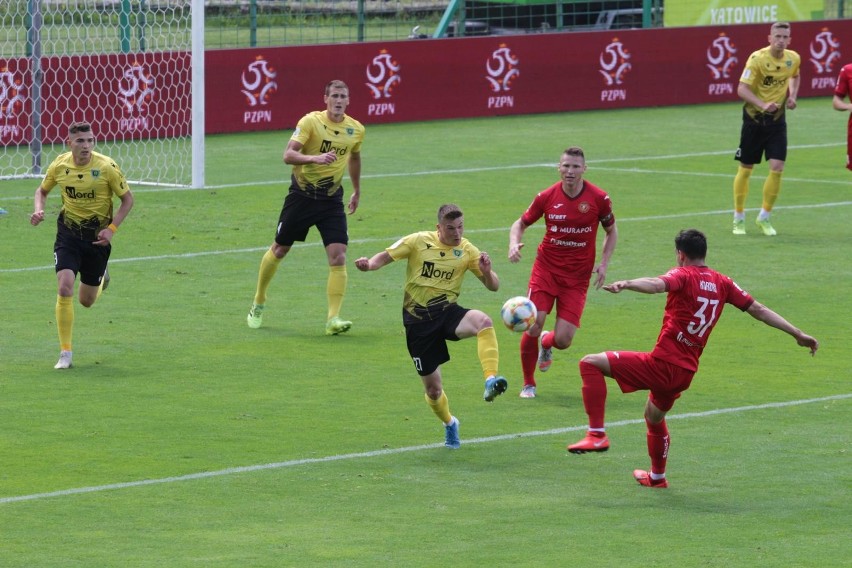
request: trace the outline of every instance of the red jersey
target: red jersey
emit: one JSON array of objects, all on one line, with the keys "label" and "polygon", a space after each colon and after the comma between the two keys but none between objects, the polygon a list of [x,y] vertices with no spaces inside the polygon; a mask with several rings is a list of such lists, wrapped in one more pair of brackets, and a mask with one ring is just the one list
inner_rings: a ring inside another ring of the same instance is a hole
[{"label": "red jersey", "polygon": [[599,224],[608,227],[615,223],[610,197],[601,189],[587,181],[583,180],[583,188],[575,198],[569,198],[562,189],[562,181],[558,182],[538,194],[520,219],[528,227],[543,216],[547,226],[543,239],[539,246],[535,262],[552,271],[570,274],[580,280],[588,281],[593,271],[596,254],[596,237]]},{"label": "red jersey", "polygon": [[[849,97],[852,102],[852,64],[847,64],[841,70],[835,87],[834,94],[842,99]],[[852,112],[850,112],[847,124],[847,169],[852,170]]]},{"label": "red jersey", "polygon": [[685,266],[674,268],[660,278],[665,282],[668,294],[661,331],[651,355],[675,365],[693,371],[697,371],[699,359],[711,333],[720,316],[726,303],[731,304],[744,311],[748,309],[754,301],[750,294],[739,287],[732,279],[705,266]]},{"label": "red jersey", "polygon": [[[849,96],[852,101],[852,63],[851,63],[844,66],[841,70],[833,93],[843,99]],[[852,120],[852,114],[850,114],[850,120]]]}]

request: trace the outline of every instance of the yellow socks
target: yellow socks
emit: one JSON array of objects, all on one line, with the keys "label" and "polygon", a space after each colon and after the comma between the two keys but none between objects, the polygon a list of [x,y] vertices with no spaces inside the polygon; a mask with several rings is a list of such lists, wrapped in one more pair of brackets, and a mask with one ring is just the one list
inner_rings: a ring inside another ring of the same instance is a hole
[{"label": "yellow socks", "polygon": [[55,310],[56,321],[60,344],[60,350],[65,351],[72,351],[72,337],[74,317],[73,297],[64,297],[58,295]]},{"label": "yellow socks", "polygon": [[493,375],[497,374],[499,359],[498,345],[495,331],[493,327],[488,327],[478,332],[477,337],[477,345],[478,355],[483,371],[485,379]]},{"label": "yellow socks", "polygon": [[438,400],[432,400],[428,395],[424,395],[426,400],[434,414],[446,425],[452,420],[452,416],[449,410],[448,398],[443,390]]},{"label": "yellow socks", "polygon": [[275,257],[270,247],[263,256],[260,266],[256,292],[254,300],[255,304],[263,305],[266,301],[268,288],[282,260]]},{"label": "yellow socks", "polygon": [[739,166],[737,173],[734,179],[733,187],[734,195],[734,209],[736,213],[743,213],[745,208],[745,204],[749,191],[749,182],[752,171],[752,169]]},{"label": "yellow socks", "polygon": [[776,171],[770,171],[765,181],[763,188],[763,202],[762,207],[767,213],[771,212],[774,205],[780,192],[782,172]]},{"label": "yellow socks", "polygon": [[339,266],[330,266],[327,284],[328,310],[328,320],[339,315],[348,279],[347,269],[344,264]]}]

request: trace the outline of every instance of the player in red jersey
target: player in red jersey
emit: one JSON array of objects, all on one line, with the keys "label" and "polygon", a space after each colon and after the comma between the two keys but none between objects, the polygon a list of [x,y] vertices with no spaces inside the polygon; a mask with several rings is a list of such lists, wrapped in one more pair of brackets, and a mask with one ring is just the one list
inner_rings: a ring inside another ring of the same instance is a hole
[{"label": "player in red jersey", "polygon": [[[834,92],[833,101],[833,109],[840,111],[852,111],[852,63],[846,65],[841,69]],[[846,168],[852,171],[852,112],[850,112],[847,127],[847,151]],[[848,97],[850,102],[844,101]]]},{"label": "player in red jersey", "polygon": [[688,389],[698,366],[699,358],[726,303],[731,304],[758,320],[793,336],[798,345],[809,348],[812,355],[818,350],[818,340],[800,330],[772,310],[756,301],[728,277],[707,267],[705,263],[707,244],[704,234],[694,229],[680,231],[675,240],[677,266],[662,276],[618,281],[603,287],[614,294],[626,289],[649,294],[668,292],[662,328],[654,348],[650,353],[610,351],[584,356],[579,363],[584,406],[589,419],[589,431],[584,439],[567,447],[569,452],[578,454],[605,451],[610,447],[604,428],[605,403],[607,392],[604,376],[614,378],[623,392],[650,390],[644,414],[648,430],[647,441],[651,465],[650,471],[634,470],[634,477],[642,486],[667,488],[665,471],[670,439],[664,417],[681,393]]},{"label": "player in red jersey", "polygon": [[[520,348],[524,385],[520,394],[521,398],[534,398],[536,394],[535,369],[537,361],[541,372],[547,371],[552,364],[552,348],[563,350],[569,347],[580,325],[590,279],[595,274],[595,288],[604,285],[607,267],[617,242],[617,229],[609,196],[598,187],[582,178],[586,168],[584,153],[580,147],[570,147],[562,153],[558,169],[561,180],[538,194],[525,212],[510,228],[508,258],[513,264],[521,259],[522,238],[527,227],[543,217],[546,224],[544,236],[539,246],[530,277],[528,295],[538,309],[538,316],[534,325],[522,335]],[[597,226],[603,226],[605,233],[600,262],[595,267]],[[556,303],[556,321],[552,332],[543,332],[546,318]]]}]

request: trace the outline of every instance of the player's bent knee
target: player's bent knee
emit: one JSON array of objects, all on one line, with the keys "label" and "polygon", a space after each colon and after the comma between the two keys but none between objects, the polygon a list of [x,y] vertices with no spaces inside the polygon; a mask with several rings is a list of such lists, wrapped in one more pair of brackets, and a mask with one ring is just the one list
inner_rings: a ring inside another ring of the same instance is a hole
[{"label": "player's bent knee", "polygon": [[602,362],[607,360],[606,353],[602,352],[603,353],[589,354],[583,356],[580,360],[580,362],[592,365],[599,368]]},{"label": "player's bent knee", "polygon": [[464,325],[477,333],[483,330],[493,326],[493,320],[485,313],[479,310],[472,309],[466,314],[464,319],[462,320]]}]

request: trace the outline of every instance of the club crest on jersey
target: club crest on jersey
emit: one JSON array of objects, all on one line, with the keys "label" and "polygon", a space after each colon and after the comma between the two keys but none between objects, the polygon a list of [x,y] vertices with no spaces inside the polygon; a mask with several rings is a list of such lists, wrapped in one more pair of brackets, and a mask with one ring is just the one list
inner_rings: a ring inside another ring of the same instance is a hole
[{"label": "club crest on jersey", "polygon": [[457,249],[453,249],[453,253],[456,258],[457,256],[457,258],[462,256],[462,251]]},{"label": "club crest on jersey", "polygon": [[348,135],[352,136],[354,133],[354,128],[350,127],[349,126],[346,130],[347,135]]},{"label": "club crest on jersey", "polygon": [[577,208],[580,213],[585,213],[589,211],[590,209],[590,204],[587,202],[583,201],[578,204]]},{"label": "club crest on jersey", "polygon": [[94,169],[91,171],[91,175],[96,178],[99,177],[100,173],[100,170]]}]

